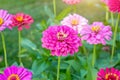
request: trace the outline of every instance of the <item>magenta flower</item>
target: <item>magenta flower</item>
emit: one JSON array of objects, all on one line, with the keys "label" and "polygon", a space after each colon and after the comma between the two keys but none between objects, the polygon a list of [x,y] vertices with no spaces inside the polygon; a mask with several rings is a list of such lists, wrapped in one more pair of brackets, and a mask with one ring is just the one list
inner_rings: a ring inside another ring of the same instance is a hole
[{"label": "magenta flower", "polygon": [[80,37],[79,39],[78,34],[75,30],[74,30],[66,26],[50,26],[48,29],[43,32],[42,42],[43,44],[41,45],[45,48],[46,48],[50,50],[52,55],[55,56],[67,56],[70,52],[70,55],[72,55],[76,52],[78,52],[79,48],[79,46],[83,45],[81,43]]},{"label": "magenta flower", "polygon": [[10,67],[8,67],[5,69],[3,74],[0,74],[0,80],[32,80],[32,73],[26,69],[22,67],[12,66]]},{"label": "magenta flower", "polygon": [[98,77],[97,75],[97,80],[120,80],[120,71],[114,68],[107,68],[105,70],[103,69],[99,69],[101,70],[97,73]]},{"label": "magenta flower", "polygon": [[111,12],[116,12],[120,13],[120,0],[108,0],[108,6]]},{"label": "magenta flower", "polygon": [[69,5],[74,5],[80,3],[81,0],[63,0],[63,2]]},{"label": "magenta flower", "polygon": [[77,14],[72,14],[74,15],[69,14],[68,16],[63,19],[63,21],[61,21],[62,26],[63,25],[66,25],[77,31],[79,34],[81,30],[85,25],[89,24],[88,23],[88,20],[81,16]]},{"label": "magenta flower", "polygon": [[0,13],[0,32],[7,28],[8,28],[12,21],[11,20],[12,15],[7,12],[9,11],[5,10],[2,10],[1,8]]},{"label": "magenta flower", "polygon": [[23,28],[24,27],[27,29],[29,29],[31,24],[32,24],[34,20],[33,19],[31,16],[23,13],[17,13],[17,14],[13,16],[12,21],[12,23],[10,28],[11,30],[13,26],[14,27],[18,26],[18,30],[21,31]]},{"label": "magenta flower", "polygon": [[81,31],[82,40],[86,40],[89,44],[101,44],[105,45],[106,44],[106,40],[110,40],[112,35],[111,27],[109,26],[104,26],[102,22],[95,22],[91,25],[85,26]]}]

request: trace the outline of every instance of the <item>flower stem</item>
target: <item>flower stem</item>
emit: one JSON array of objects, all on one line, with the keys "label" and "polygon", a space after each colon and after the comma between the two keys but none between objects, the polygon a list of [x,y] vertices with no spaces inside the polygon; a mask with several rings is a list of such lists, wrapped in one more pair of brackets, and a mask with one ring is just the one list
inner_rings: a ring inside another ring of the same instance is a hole
[{"label": "flower stem", "polygon": [[57,74],[57,80],[59,80],[60,68],[60,55],[58,58],[58,63]]},{"label": "flower stem", "polygon": [[106,21],[108,21],[109,17],[108,6],[106,6]]},{"label": "flower stem", "polygon": [[54,14],[56,18],[56,0],[53,0],[53,4]]},{"label": "flower stem", "polygon": [[20,56],[21,52],[21,33],[22,32],[18,31],[18,43],[19,51],[18,51],[19,63],[22,64],[22,61]]},{"label": "flower stem", "polygon": [[7,59],[6,48],[5,43],[4,34],[1,32],[2,43],[3,45],[4,54],[5,66],[6,68],[8,66]]},{"label": "flower stem", "polygon": [[111,16],[112,24],[112,28],[114,25],[114,16],[112,12],[111,11]]},{"label": "flower stem", "polygon": [[96,45],[94,45],[93,51],[92,62],[92,66],[94,67],[96,59]]},{"label": "flower stem", "polygon": [[116,41],[117,31],[119,23],[119,19],[120,15],[118,13],[118,18],[117,19],[115,28],[114,32],[113,41],[112,51],[111,60],[113,59],[115,48]]}]

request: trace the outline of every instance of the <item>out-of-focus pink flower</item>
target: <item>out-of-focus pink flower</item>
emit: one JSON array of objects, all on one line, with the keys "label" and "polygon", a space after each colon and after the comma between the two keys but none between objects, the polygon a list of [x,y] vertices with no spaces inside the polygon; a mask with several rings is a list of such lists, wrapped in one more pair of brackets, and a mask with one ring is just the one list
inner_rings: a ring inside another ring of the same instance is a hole
[{"label": "out-of-focus pink flower", "polygon": [[105,3],[107,5],[108,4],[108,0],[101,0],[101,2]]},{"label": "out-of-focus pink flower", "polygon": [[120,80],[120,71],[114,68],[108,68],[104,69],[99,69],[101,70],[97,73],[98,77],[97,75],[97,80]]},{"label": "out-of-focus pink flower", "polygon": [[30,15],[22,13],[17,13],[17,14],[13,16],[12,21],[11,27],[8,28],[12,29],[12,27],[16,27],[17,26],[19,31],[21,31],[23,28],[24,27],[27,29],[29,29],[31,24],[32,24],[34,20],[33,19]]},{"label": "out-of-focus pink flower", "polygon": [[102,22],[95,22],[91,25],[85,26],[81,31],[82,40],[86,40],[89,44],[101,44],[105,45],[106,44],[106,40],[110,40],[112,35],[111,27],[109,26],[104,26]]},{"label": "out-of-focus pink flower", "polygon": [[85,18],[77,14],[72,14],[74,15],[69,14],[68,16],[64,18],[61,22],[62,25],[68,25],[66,26],[70,27],[75,30],[79,33],[80,33],[81,29],[86,25],[88,24],[88,20]]},{"label": "out-of-focus pink flower", "polygon": [[70,55],[72,55],[76,52],[78,52],[79,48],[79,46],[83,45],[81,43],[80,37],[79,39],[78,35],[77,31],[76,31],[69,27],[65,26],[50,26],[48,29],[43,32],[42,43],[42,45],[43,47],[48,49],[51,50],[51,54],[54,56],[67,56],[70,52]]},{"label": "out-of-focus pink flower", "polygon": [[9,66],[11,67],[8,67],[5,69],[3,74],[0,74],[0,80],[32,80],[32,72],[28,71],[26,68],[14,66]]},{"label": "out-of-focus pink flower", "polygon": [[0,32],[7,28],[8,28],[12,21],[11,20],[12,15],[7,12],[9,11],[5,10],[2,10],[1,8],[0,13]]},{"label": "out-of-focus pink flower", "polygon": [[108,6],[111,12],[116,12],[120,13],[120,0],[108,0]]},{"label": "out-of-focus pink flower", "polygon": [[69,5],[72,5],[80,3],[81,0],[63,0],[63,2]]}]

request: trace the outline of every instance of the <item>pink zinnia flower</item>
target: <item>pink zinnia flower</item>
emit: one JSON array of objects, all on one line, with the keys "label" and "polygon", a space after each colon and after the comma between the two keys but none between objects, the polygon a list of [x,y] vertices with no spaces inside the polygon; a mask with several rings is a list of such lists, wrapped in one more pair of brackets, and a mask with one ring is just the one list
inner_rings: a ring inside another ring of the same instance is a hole
[{"label": "pink zinnia flower", "polygon": [[77,31],[79,34],[81,30],[85,25],[87,25],[88,24],[88,20],[85,18],[77,14],[72,14],[74,15],[69,14],[68,16],[63,19],[63,21],[61,21],[62,26],[63,25],[66,25]]},{"label": "pink zinnia flower", "polygon": [[12,21],[11,28],[12,30],[12,27],[18,26],[18,30],[21,31],[23,28],[24,27],[27,29],[29,29],[31,24],[33,23],[33,19],[30,15],[22,13],[17,13],[17,14],[13,16]]},{"label": "pink zinnia flower", "polygon": [[82,40],[86,40],[89,44],[100,44],[100,43],[104,45],[106,44],[106,40],[110,40],[112,35],[111,27],[109,26],[104,26],[102,22],[95,22],[91,25],[85,26],[81,31]]},{"label": "pink zinnia flower", "polygon": [[107,5],[108,4],[108,0],[100,0]]},{"label": "pink zinnia flower", "polygon": [[108,0],[108,6],[111,12],[116,12],[120,13],[120,0]]},{"label": "pink zinnia flower", "polygon": [[72,55],[76,52],[78,52],[79,48],[79,46],[83,45],[81,43],[80,37],[79,39],[78,34],[74,29],[73,31],[73,29],[66,26],[50,26],[48,29],[43,32],[42,43],[43,43],[42,45],[43,47],[48,49],[51,50],[51,54],[54,56],[67,56],[70,52],[70,55]]},{"label": "pink zinnia flower", "polygon": [[114,68],[107,68],[104,70],[105,69],[100,69],[100,71],[96,74],[98,75],[97,80],[120,80],[120,71]]},{"label": "pink zinnia flower", "polygon": [[69,5],[72,5],[80,3],[81,0],[64,0],[62,1]]},{"label": "pink zinnia flower", "polygon": [[8,67],[5,69],[3,74],[0,74],[0,80],[32,80],[32,73],[26,69],[22,67],[12,66],[10,67]]},{"label": "pink zinnia flower", "polygon": [[0,32],[7,28],[8,28],[12,21],[11,20],[12,15],[7,12],[9,11],[5,10],[0,10]]}]

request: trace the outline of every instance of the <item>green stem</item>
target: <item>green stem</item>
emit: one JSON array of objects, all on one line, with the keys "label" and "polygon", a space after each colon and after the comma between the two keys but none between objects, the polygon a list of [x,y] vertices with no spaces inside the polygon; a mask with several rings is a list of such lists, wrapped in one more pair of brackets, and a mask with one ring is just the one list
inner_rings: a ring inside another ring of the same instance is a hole
[{"label": "green stem", "polygon": [[84,42],[81,43],[83,43],[82,47],[85,55],[87,56],[88,55],[87,52],[85,45],[84,47]]},{"label": "green stem", "polygon": [[109,17],[108,6],[106,6],[106,21],[108,21]]},{"label": "green stem", "polygon": [[93,51],[92,62],[92,66],[94,67],[96,59],[96,45],[94,45]]},{"label": "green stem", "polygon": [[58,58],[58,63],[57,74],[57,80],[59,80],[60,68],[60,55]]},{"label": "green stem", "polygon": [[56,18],[56,0],[53,0],[53,4],[54,14]]},{"label": "green stem", "polygon": [[111,13],[111,17],[112,23],[112,28],[114,25],[114,17],[112,11]]},{"label": "green stem", "polygon": [[21,52],[21,33],[22,32],[18,31],[18,43],[19,51],[18,51],[19,63],[22,64],[22,61],[20,56]]},{"label": "green stem", "polygon": [[111,60],[112,61],[114,54],[116,41],[117,31],[119,23],[119,17],[120,17],[118,13],[118,19],[117,19],[115,28],[114,32],[113,41],[112,51]]},{"label": "green stem", "polygon": [[1,32],[2,43],[3,45],[4,54],[5,66],[6,68],[8,65],[7,60],[7,56],[5,43],[4,34]]}]

